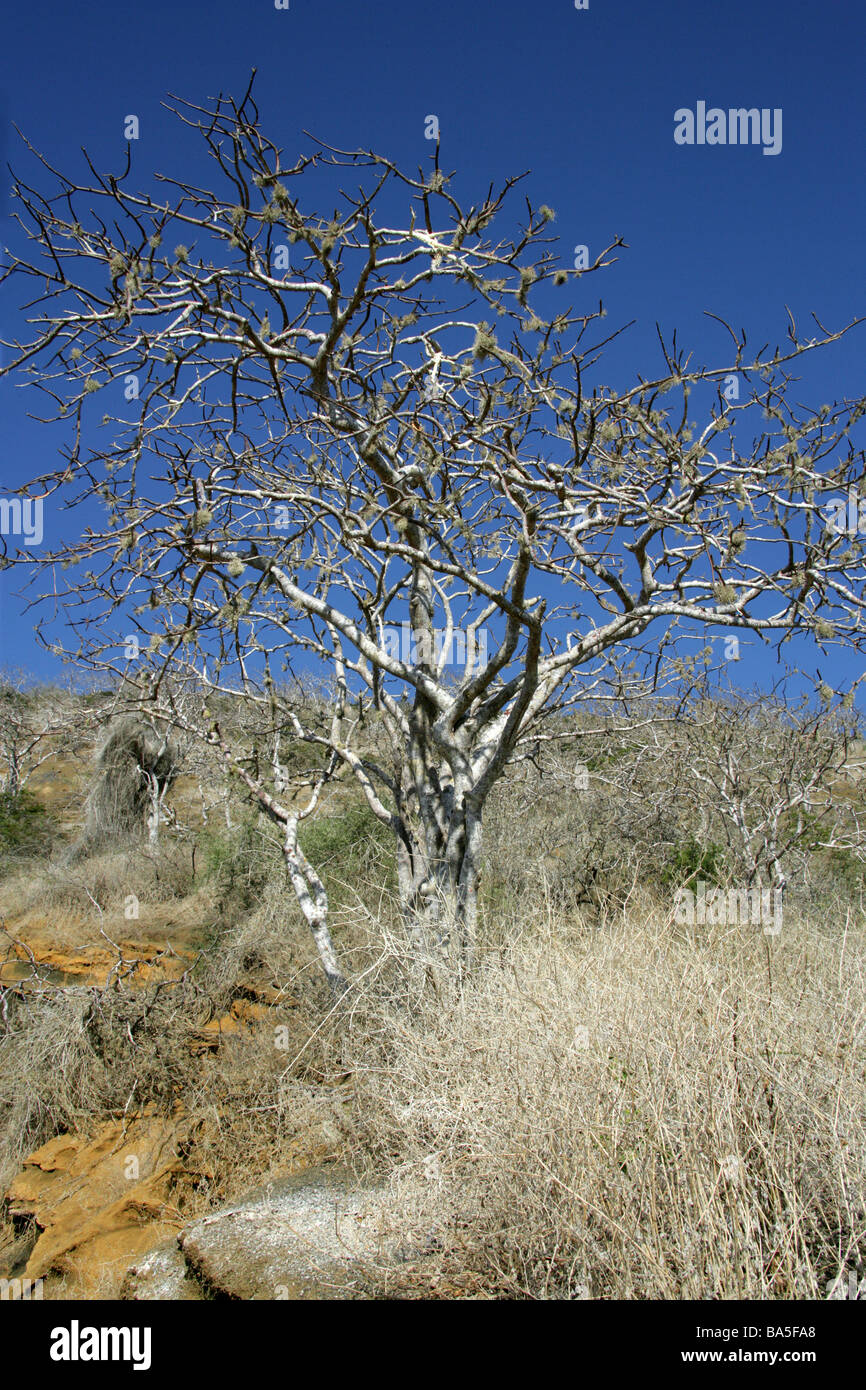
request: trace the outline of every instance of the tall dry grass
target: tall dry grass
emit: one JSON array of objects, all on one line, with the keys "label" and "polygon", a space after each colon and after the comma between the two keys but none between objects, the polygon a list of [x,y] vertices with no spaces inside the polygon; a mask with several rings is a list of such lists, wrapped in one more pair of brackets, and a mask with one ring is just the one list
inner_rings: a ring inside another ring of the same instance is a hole
[{"label": "tall dry grass", "polygon": [[446,1288],[465,1287],[493,1295],[635,1299],[826,1297],[826,1282],[861,1263],[866,1252],[866,1126],[864,1122],[864,946],[862,926],[839,932],[812,922],[788,923],[777,940],[745,927],[680,928],[657,911],[592,932],[566,932],[555,918],[520,923],[463,988],[425,997],[411,1018],[371,990],[356,1003],[352,1026],[343,1036],[344,1062],[354,1076],[357,1143],[394,1185],[394,1203],[428,1239],[423,1279],[429,1288],[431,1257]]},{"label": "tall dry grass", "polygon": [[[746,927],[678,927],[660,906],[593,928],[550,910],[501,924],[475,975],[460,983],[415,970],[395,920],[382,942],[380,914],[356,910],[353,990],[336,1009],[287,930],[285,901],[272,891],[255,916],[214,943],[189,984],[123,994],[63,990],[22,1007],[4,1037],[1,1094],[7,1164],[52,1132],[140,1102],[181,1108],[197,1125],[190,1163],[201,1175],[195,1207],[216,1206],[294,1162],[353,1159],[360,1179],[388,1183],[404,1258],[382,1276],[382,1292],[548,1298],[805,1298],[826,1296],[827,1282],[861,1265],[866,1251],[866,1125],[864,1121],[864,942],[862,925],[787,920],[778,939]],[[269,1027],[206,1058],[189,1053],[189,1030],[226,1006],[233,984],[252,975],[286,985]]]}]

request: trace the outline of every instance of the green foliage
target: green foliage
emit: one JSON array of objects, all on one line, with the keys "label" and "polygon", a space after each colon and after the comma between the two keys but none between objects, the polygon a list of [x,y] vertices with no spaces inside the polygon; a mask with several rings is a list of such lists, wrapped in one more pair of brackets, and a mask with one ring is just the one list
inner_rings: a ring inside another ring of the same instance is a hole
[{"label": "green foliage", "polygon": [[[255,810],[249,809],[234,828],[208,826],[198,837],[198,858],[204,880],[216,885],[222,919],[232,919],[257,907],[269,882],[287,882],[280,842]],[[345,898],[345,887],[370,880],[380,887],[384,879],[394,885],[394,854],[390,828],[381,824],[365,805],[355,805],[338,814],[318,817],[301,825],[299,835],[300,846],[325,883],[333,907]]]},{"label": "green foliage", "polygon": [[207,829],[200,834],[198,842],[206,878],[217,886],[222,909],[237,912],[247,911],[256,905],[269,880],[280,871],[281,855],[273,839],[263,832],[258,814],[250,809],[233,828]]},{"label": "green foliage", "polygon": [[802,829],[798,839],[798,844],[800,848],[809,852],[814,852],[819,849],[826,833],[823,827],[821,815],[811,810],[804,809],[799,812]]},{"label": "green foliage", "polygon": [[798,847],[814,856],[816,863],[848,894],[861,893],[866,885],[866,865],[853,851],[843,848],[824,849],[823,844],[828,832],[819,813],[808,810],[800,812],[802,828],[798,841]]},{"label": "green foliage", "polygon": [[51,819],[36,798],[26,788],[16,795],[0,794],[0,856],[43,853],[49,848],[53,837],[53,830]]},{"label": "green foliage", "polygon": [[324,761],[321,748],[297,738],[283,734],[280,745],[280,762],[286,769],[290,777],[305,772],[322,769]]},{"label": "green foliage", "polygon": [[394,851],[390,829],[376,818],[366,805],[348,807],[341,815],[319,817],[302,825],[300,829],[299,840],[305,855],[316,868],[321,870],[327,886],[329,870],[345,882],[355,881],[373,869],[380,883],[383,867],[391,879],[393,871]]},{"label": "green foliage", "polygon": [[862,893],[866,883],[866,866],[852,851],[840,848],[826,851],[826,865],[832,877],[839,883],[847,894]]},{"label": "green foliage", "polygon": [[675,886],[691,880],[701,880],[718,886],[723,882],[724,860],[724,848],[712,841],[703,847],[694,837],[689,837],[674,849],[662,871],[661,880],[666,886]]},{"label": "green foliage", "polygon": [[583,761],[590,772],[601,769],[607,766],[613,766],[621,762],[638,749],[638,744],[621,743],[606,743],[600,750],[585,753]]}]

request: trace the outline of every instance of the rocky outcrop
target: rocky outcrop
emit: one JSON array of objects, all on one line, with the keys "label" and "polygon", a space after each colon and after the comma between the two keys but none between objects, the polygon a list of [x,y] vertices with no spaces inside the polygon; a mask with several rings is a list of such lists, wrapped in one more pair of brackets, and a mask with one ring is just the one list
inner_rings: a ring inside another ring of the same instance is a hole
[{"label": "rocky outcrop", "polygon": [[0,984],[43,980],[50,984],[85,984],[104,988],[109,980],[121,976],[125,982],[142,985],[164,980],[178,980],[191,966],[195,955],[189,951],[176,951],[164,941],[119,941],[117,950],[111,947],[91,944],[81,948],[63,948],[33,940],[27,944],[16,942],[6,959],[0,963]]},{"label": "rocky outcrop", "polygon": [[135,1301],[219,1299],[260,1300],[352,1299],[368,1296],[380,1268],[399,1259],[393,1216],[385,1191],[358,1185],[349,1171],[331,1162],[276,1179],[231,1206],[185,1223],[182,1196],[189,1181],[189,1147],[183,1118],[168,1119],[152,1115],[130,1121],[106,1121],[92,1139],[68,1133],[54,1138],[31,1155],[7,1191],[6,1214],[22,1235],[0,1255],[1,1272],[47,1281],[47,1297],[58,1296],[57,1277],[81,1298],[119,1297]]},{"label": "rocky outcrop", "polygon": [[66,1134],[54,1138],[30,1156],[8,1190],[6,1204],[8,1217],[19,1227],[34,1223],[39,1232],[23,1273],[32,1280],[55,1273],[71,1278],[84,1298],[110,1295],[133,1261],[177,1234],[184,1220],[176,1205],[178,1180],[184,1175],[178,1147],[180,1137],[178,1121],[153,1116],[126,1123],[120,1120],[103,1123],[94,1138]]},{"label": "rocky outcrop", "polygon": [[352,1186],[351,1174],[335,1166],[301,1172],[254,1194],[241,1203],[191,1223],[179,1234],[179,1245],[190,1271],[213,1296],[245,1300],[308,1300],[363,1297],[380,1262],[388,1259],[395,1240],[389,1229],[389,1207],[384,1191]]},{"label": "rocky outcrop", "polygon": [[194,1277],[176,1240],[158,1247],[129,1269],[121,1287],[120,1297],[125,1300],[142,1301],[200,1301],[206,1296],[200,1284]]},{"label": "rocky outcrop", "polygon": [[233,1001],[228,1014],[211,1020],[200,1028],[191,1031],[189,1045],[192,1052],[199,1054],[216,1051],[226,1037],[249,1038],[255,1030],[264,1027],[273,1028],[274,1013],[266,1004],[258,1003],[246,998],[238,998]]},{"label": "rocky outcrop", "polygon": [[361,1298],[369,1293],[379,1263],[393,1261],[394,1238],[388,1221],[388,1204],[383,1191],[354,1186],[350,1173],[336,1166],[325,1166],[293,1175],[254,1192],[243,1201],[184,1226],[175,1240],[164,1244],[131,1267],[121,1289],[121,1298],[138,1301],[215,1299],[252,1300],[308,1300]]}]

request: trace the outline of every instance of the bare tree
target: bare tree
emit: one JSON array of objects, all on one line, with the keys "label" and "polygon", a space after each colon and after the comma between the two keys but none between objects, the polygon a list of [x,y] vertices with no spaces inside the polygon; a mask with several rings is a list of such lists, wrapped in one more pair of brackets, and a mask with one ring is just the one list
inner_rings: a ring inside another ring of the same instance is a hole
[{"label": "bare tree", "polygon": [[0,678],[0,795],[9,798],[17,797],[37,770],[64,749],[64,735],[68,735],[74,723],[72,707],[66,693],[56,689],[30,689],[27,677],[22,672],[5,672]]},{"label": "bare tree", "polygon": [[784,892],[789,880],[789,867],[798,851],[844,849],[866,863],[866,838],[862,810],[852,798],[839,794],[844,780],[862,771],[862,757],[856,750],[857,717],[853,709],[853,694],[859,682],[841,700],[826,686],[792,696],[787,682],[779,681],[773,689],[748,693],[699,685],[677,707],[677,719],[636,734],[642,745],[638,755],[654,772],[659,798],[674,799],[701,843],[718,842],[734,874],[743,874],[748,885]]},{"label": "bare tree", "polygon": [[[475,944],[483,810],[492,786],[539,721],[592,697],[620,698],[625,682],[650,691],[676,658],[680,635],[693,624],[752,630],[768,641],[808,633],[824,644],[861,645],[865,571],[861,549],[826,523],[823,501],[860,484],[865,462],[852,437],[863,400],[802,407],[791,392],[791,364],[849,329],[802,337],[792,319],[783,346],[755,352],[736,333],[725,365],[694,366],[675,341],[662,344],[662,370],[619,390],[598,378],[604,307],[588,303],[585,279],[610,264],[618,238],[582,274],[559,266],[552,244],[552,209],[528,202],[507,235],[493,234],[518,179],[464,207],[435,152],[429,174],[406,175],[384,156],[321,145],[288,163],[265,135],[250,88],[242,100],[174,107],[216,165],[217,188],[163,178],[151,191],[134,189],[130,170],[70,179],[36,155],[53,186],[43,193],[19,178],[15,190],[33,252],[11,255],[8,274],[31,288],[32,330],[12,348],[10,367],[40,385],[72,428],[64,466],[33,483],[49,505],[100,496],[107,514],[42,556],[19,552],[21,564],[78,563],[57,574],[69,630],[62,640],[80,658],[128,674],[139,645],[157,666],[152,695],[165,673],[181,670],[218,692],[247,693],[322,752],[324,778],[348,770],[396,840],[401,901],[420,948],[455,943],[468,964]],[[330,671],[335,698],[328,725],[306,724],[284,691],[307,670]],[[374,714],[387,742],[382,759],[364,752],[363,725]],[[94,430],[94,406],[113,436],[104,444]],[[327,212],[316,212],[305,197],[312,181]],[[225,758],[244,761],[247,749],[229,747]]]},{"label": "bare tree", "polygon": [[[287,721],[281,700],[272,688],[265,707],[248,695],[221,702],[228,707],[223,718],[197,698],[198,684],[195,679],[180,689],[176,680],[159,684],[145,681],[145,705],[163,728],[179,730],[215,755],[224,776],[223,793],[227,826],[229,822],[228,783],[234,780],[251,803],[283,830],[282,854],[296,898],[310,930],[328,983],[337,996],[345,990],[347,982],[338,961],[328,922],[329,905],[326,886],[298,842],[299,825],[315,813],[324,787],[330,782],[341,763],[335,751],[329,750],[324,767],[312,767],[293,777],[282,760]],[[295,696],[289,729],[304,731],[295,710],[312,711],[312,719],[326,707],[302,688]],[[339,720],[336,713],[331,726],[332,736],[339,733]],[[301,732],[304,740],[316,735]]]}]

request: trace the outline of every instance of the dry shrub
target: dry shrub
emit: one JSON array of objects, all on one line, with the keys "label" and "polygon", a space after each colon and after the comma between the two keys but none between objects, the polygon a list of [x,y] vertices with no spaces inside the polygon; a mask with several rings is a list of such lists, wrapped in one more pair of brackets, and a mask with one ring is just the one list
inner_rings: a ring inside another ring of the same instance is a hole
[{"label": "dry shrub", "polygon": [[132,989],[43,986],[38,993],[0,989],[0,1182],[9,1178],[26,1155],[58,1132],[87,1130],[90,1124],[116,1113],[138,1114],[142,1107],[155,1106],[169,1113],[195,1076],[196,1063],[187,1046],[190,1024],[201,1010],[201,991],[187,980]]},{"label": "dry shrub", "polygon": [[124,715],[112,721],[98,751],[96,762],[96,780],[88,797],[83,843],[78,848],[91,848],[118,839],[127,840],[143,835],[150,800],[149,778],[154,778],[160,792],[175,779],[178,771],[178,750],[167,736],[133,715]]},{"label": "dry shrub", "polygon": [[[272,885],[255,916],[214,938],[185,978],[144,985],[124,981],[103,987],[49,984],[48,975],[34,964],[26,992],[16,985],[0,986],[0,1188],[9,1180],[27,1154],[56,1133],[86,1131],[110,1115],[134,1116],[153,1107],[167,1115],[179,1107],[192,1135],[188,1166],[198,1185],[190,1215],[241,1195],[260,1180],[307,1162],[343,1157],[343,1137],[350,1126],[333,1025],[330,994],[311,958],[314,949],[301,921],[291,923],[295,899]],[[218,1052],[202,1053],[202,1025],[228,1015],[233,1001],[252,1002],[269,999],[252,1030],[222,1037]]]},{"label": "dry shrub", "polygon": [[218,1056],[204,1059],[186,1096],[186,1113],[194,1120],[190,1165],[199,1175],[196,1209],[202,1212],[239,1199],[259,1186],[302,1167],[344,1159],[350,1150],[353,1122],[347,1085],[322,1087],[320,1078],[291,1074],[296,1070],[288,1065],[303,1047],[294,1036],[291,1021],[278,1014],[274,1020],[289,1030],[289,1052],[274,1048],[274,1027],[264,1028],[252,1039],[226,1040]]},{"label": "dry shrub", "polygon": [[285,870],[259,889],[259,901],[255,910],[228,926],[223,925],[215,936],[203,964],[204,975],[215,997],[227,1002],[236,983],[251,977],[295,1000],[303,997],[306,1008],[315,1012],[331,998],[309,931],[299,911],[294,893],[285,882]]},{"label": "dry shrub", "polygon": [[[128,992],[61,988],[0,1010],[0,1169],[10,1176],[19,1157],[55,1132],[82,1127],[107,1112],[180,1102],[193,1124],[189,1169],[203,1176],[196,1202],[215,1206],[299,1162],[351,1157],[359,1174],[390,1182],[406,1259],[384,1282],[382,1290],[489,1296],[648,1298],[803,1298],[824,1296],[827,1283],[864,1256],[863,927],[835,928],[826,915],[797,921],[789,911],[779,939],[745,927],[681,928],[631,894],[629,910],[593,931],[580,922],[580,894],[560,892],[552,875],[575,824],[508,804],[491,824],[482,962],[463,983],[411,962],[375,843],[350,861],[339,838],[330,865],[335,939],[356,987],[335,1009],[285,874],[262,871],[251,913],[225,913],[190,981]],[[176,899],[179,911],[221,884],[202,854],[194,892],[185,901],[187,852],[167,840],[159,855],[102,852],[44,877],[33,891],[60,916],[63,903],[96,921],[134,891],[144,903]],[[277,992],[272,1011],[259,1030],[203,1057],[190,1051],[190,1032],[228,1011],[233,998],[254,998],[257,985]],[[344,825],[316,832],[334,838]]]},{"label": "dry shrub", "polygon": [[445,1289],[534,1297],[677,1298],[805,1298],[823,1296],[827,1281],[864,1255],[863,940],[798,922],[773,941],[746,927],[686,929],[655,918],[565,940],[552,924],[531,923],[460,989],[428,995],[413,1019],[381,1002],[375,990],[356,1003],[345,1055],[355,1077],[357,1139],[395,1186],[395,1204],[426,1237],[423,1283],[429,1290],[431,1258]]},{"label": "dry shrub", "polygon": [[[36,869],[21,869],[0,881],[0,918],[20,919],[26,914],[44,919],[45,925],[54,924],[52,935],[59,947],[70,948],[80,945],[83,938],[92,939],[94,925],[104,924],[115,938],[137,931],[147,933],[149,920],[155,915],[145,909],[165,905],[173,920],[185,923],[212,916],[212,893],[200,875],[193,881],[190,851],[185,845],[167,840],[158,854],[144,847],[114,848],[83,857],[73,865],[45,860]],[[141,906],[139,920],[125,915],[126,904],[133,893]],[[46,931],[40,928],[40,937],[46,937]]]},{"label": "dry shrub", "polygon": [[155,903],[183,899],[193,890],[190,851],[178,842],[166,842],[157,853],[142,847],[119,848],[90,855],[72,868],[55,868],[45,876],[45,905],[63,904],[85,907],[94,900],[104,908],[120,906],[127,895],[134,892],[141,903]]}]

